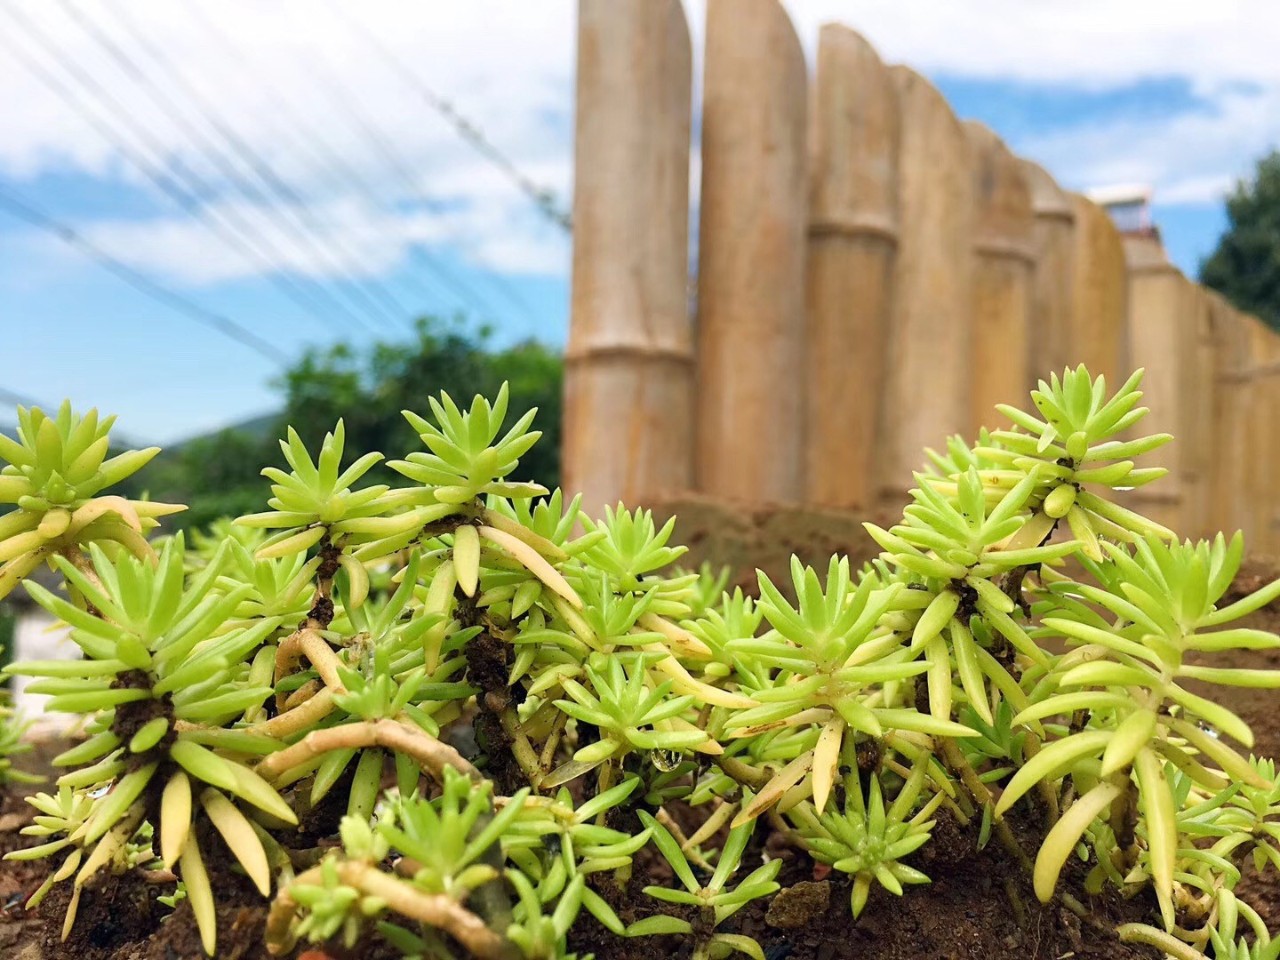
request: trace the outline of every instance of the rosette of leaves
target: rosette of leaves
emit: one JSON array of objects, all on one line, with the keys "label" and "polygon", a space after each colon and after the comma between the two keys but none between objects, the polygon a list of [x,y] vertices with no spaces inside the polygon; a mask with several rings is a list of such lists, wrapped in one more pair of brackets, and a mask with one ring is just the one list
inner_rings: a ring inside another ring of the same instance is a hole
[{"label": "rosette of leaves", "polygon": [[689,630],[710,651],[710,659],[701,665],[703,676],[709,679],[731,677],[743,688],[756,689],[766,686],[769,671],[763,662],[754,658],[735,656],[732,649],[733,641],[758,635],[764,612],[753,598],[746,595],[740,587],[736,587],[732,594],[722,593],[715,602],[708,603],[699,619],[686,623]]},{"label": "rosette of leaves", "polygon": [[543,609],[536,609],[520,621],[509,634],[516,651],[510,674],[512,684],[526,676],[531,680],[526,690],[529,696],[560,695],[560,681],[567,677],[581,678],[588,656],[612,652],[619,647],[643,646],[661,642],[661,635],[638,628],[638,621],[650,604],[653,595],[617,595],[612,593],[603,574],[593,578],[580,578],[578,592],[584,599],[583,611],[570,613],[553,609],[549,618]]},{"label": "rosette of leaves", "polygon": [[[1177,769],[1214,794],[1227,788],[1230,778],[1265,789],[1270,785],[1254,766],[1204,725],[1251,747],[1253,732],[1231,709],[1193,693],[1182,684],[1189,680],[1234,686],[1280,688],[1280,671],[1212,666],[1189,662],[1189,655],[1280,647],[1280,636],[1229,624],[1280,596],[1280,580],[1224,607],[1217,606],[1238,571],[1243,545],[1239,534],[1230,541],[1169,543],[1152,535],[1131,546],[1106,543],[1107,563],[1084,562],[1100,586],[1058,580],[1049,585],[1049,594],[1063,604],[1057,611],[1045,608],[1041,623],[1076,648],[1060,658],[1034,702],[1014,719],[1017,724],[1087,711],[1089,724],[1047,744],[1012,776],[995,809],[999,816],[1038,781],[1073,775],[1081,796],[1066,810],[1045,839],[1036,860],[1036,893],[1049,900],[1064,862],[1094,820],[1108,810],[1121,855],[1130,866],[1144,852],[1167,926],[1173,927],[1177,857],[1182,844],[1170,771]],[[1084,602],[1098,605],[1114,619],[1084,613]]]},{"label": "rosette of leaves", "polygon": [[904,682],[932,668],[897,632],[880,626],[881,618],[894,607],[903,592],[899,583],[881,585],[875,577],[852,583],[847,558],[831,558],[824,587],[814,570],[792,558],[792,577],[797,603],[794,607],[763,572],[759,576],[761,592],[760,607],[772,629],[762,636],[732,640],[727,647],[734,655],[753,659],[773,671],[766,686],[749,692],[760,705],[732,713],[723,727],[729,737],[751,737],[789,727],[801,727],[810,734],[792,746],[805,748],[773,776],[736,817],[735,827],[759,815],[799,784],[822,811],[834,785],[841,752],[847,740],[878,739],[895,730],[940,736],[968,736],[974,731],[956,722],[919,712],[907,699],[911,690]]},{"label": "rosette of leaves", "polygon": [[697,575],[659,576],[658,572],[672,566],[688,549],[683,546],[670,546],[669,542],[675,526],[675,517],[658,529],[649,510],[629,511],[620,503],[616,508],[605,507],[605,519],[595,522],[584,518],[584,525],[589,532],[599,532],[604,535],[582,552],[583,561],[591,570],[605,573],[613,592],[639,594],[657,591],[649,615],[654,626],[664,617],[687,615],[692,610],[684,598],[697,580]]},{"label": "rosette of leaves", "polygon": [[1026,473],[1039,468],[1038,508],[1016,545],[1020,547],[1042,541],[1060,520],[1065,519],[1088,557],[1101,561],[1100,537],[1128,542],[1151,535],[1172,540],[1173,532],[1107,498],[1111,492],[1145,485],[1168,473],[1164,468],[1135,466],[1135,458],[1155,450],[1172,439],[1167,433],[1126,440],[1118,438],[1144,418],[1148,408],[1138,406],[1143,370],[1138,370],[1109,398],[1104,377],[1092,378],[1083,365],[1040,383],[1030,395],[1039,417],[1006,404],[997,407],[1017,428],[995,431],[990,435],[994,445],[977,450],[985,457]]},{"label": "rosette of leaves", "polygon": [[855,919],[861,912],[874,883],[896,895],[903,894],[904,885],[929,883],[928,876],[901,861],[929,841],[934,821],[929,819],[943,799],[943,793],[936,793],[916,810],[925,790],[926,770],[925,764],[916,764],[890,804],[886,807],[882,776],[872,773],[865,791],[856,768],[844,778],[844,806],[842,811],[833,810],[820,814],[806,801],[787,813],[812,857],[852,876],[851,907]]},{"label": "rosette of leaves", "polygon": [[906,508],[903,522],[887,531],[868,523],[863,526],[886,551],[881,558],[901,569],[917,589],[904,592],[901,603],[920,609],[911,629],[911,648],[924,650],[931,664],[928,680],[931,713],[940,720],[951,718],[953,677],[957,675],[968,702],[985,722],[993,721],[987,682],[1020,701],[1017,685],[986,638],[1017,651],[1031,661],[1047,667],[1049,659],[1019,624],[1022,574],[1077,551],[1076,541],[1008,549],[1007,544],[1018,537],[1029,522],[1025,508],[1039,480],[1036,467],[988,509],[978,468],[972,467],[953,478],[954,500],[944,495],[937,480],[917,473],[918,488],[911,492],[915,502]]},{"label": "rosette of leaves", "polygon": [[269,620],[278,628],[296,624],[306,618],[312,605],[313,581],[321,560],[317,557],[308,560],[304,553],[258,560],[250,548],[235,539],[226,538],[224,573],[216,583],[221,590],[233,590],[247,583],[252,589],[236,608],[226,627],[246,626]]},{"label": "rosette of leaves", "polygon": [[19,717],[12,707],[0,703],[0,788],[13,784],[31,784],[41,782],[42,778],[15,767],[13,762],[14,758],[30,753],[34,746],[23,738],[31,724]]},{"label": "rosette of leaves", "polygon": [[[236,523],[247,527],[277,530],[255,551],[258,560],[304,553],[324,539],[341,548],[363,546],[364,559],[376,559],[396,550],[419,532],[426,523],[443,515],[448,511],[423,508],[399,513],[385,483],[353,488],[382,458],[381,453],[369,452],[344,469],[340,468],[345,445],[345,426],[341,419],[333,432],[325,434],[318,457],[313,460],[298,434],[290,427],[280,445],[290,472],[274,467],[263,468],[262,475],[273,481],[269,511],[239,518]],[[350,578],[349,602],[357,606],[369,587],[367,573],[351,552],[341,552],[337,558]]]},{"label": "rosette of leaves", "polygon": [[[451,595],[455,584],[468,599],[476,597],[482,573],[486,568],[521,566],[575,610],[583,603],[557,568],[569,555],[556,541],[567,538],[576,519],[577,501],[572,502],[566,514],[559,515],[560,500],[552,497],[545,510],[513,507],[512,503],[548,493],[541,485],[505,479],[541,434],[528,430],[537,409],[531,409],[499,438],[508,405],[508,390],[504,383],[494,404],[479,395],[464,414],[447,394],[428,400],[439,426],[407,410],[404,414],[431,452],[415,452],[388,465],[419,485],[394,491],[393,501],[413,506],[415,512],[434,520],[447,518],[449,557],[439,572],[439,587],[433,580],[433,589],[441,598]],[[419,534],[407,531],[382,543],[379,556],[408,545]],[[522,600],[531,606],[537,592],[529,587]],[[499,498],[510,502],[498,507]]]},{"label": "rosette of leaves", "polygon": [[70,839],[87,821],[94,805],[93,797],[87,789],[73,789],[65,784],[59,786],[56,795],[41,793],[26,798],[26,802],[36,809],[33,822],[20,830],[23,835],[42,838],[43,842],[35,846],[9,852],[5,856],[6,860],[30,861],[52,856],[71,847],[56,870],[51,871],[42,884],[26,901],[26,909],[33,910],[40,904],[54,884],[69,879],[80,866],[84,851]]},{"label": "rosette of leaves", "polygon": [[528,877],[540,881],[551,872],[561,869],[564,877],[622,869],[630,865],[633,855],[648,842],[648,830],[631,834],[605,826],[606,814],[625,803],[640,785],[640,780],[633,777],[575,806],[568,788],[561,788],[555,796],[530,796],[524,803],[521,814],[504,837],[504,848],[508,856]]},{"label": "rosette of leaves", "polygon": [[529,409],[506,433],[499,437],[508,410],[509,390],[504,382],[493,404],[478,395],[465,415],[446,393],[428,399],[436,424],[407,410],[403,414],[430,452],[412,452],[403,460],[391,461],[388,466],[422,486],[411,498],[415,501],[443,504],[455,507],[472,504],[479,508],[480,498],[489,495],[525,500],[548,492],[536,483],[509,481],[505,479],[517,466],[520,458],[536,443],[542,433],[529,430],[537,410]]},{"label": "rosette of leaves", "polygon": [[0,435],[0,503],[16,506],[0,518],[0,599],[35,569],[60,552],[77,558],[86,544],[114,542],[140,557],[153,552],[143,533],[157,525],[157,518],[186,509],[181,505],[129,500],[117,496],[103,495],[103,491],[137,472],[159,452],[158,446],[108,457],[113,416],[100,420],[95,409],[82,416],[72,411],[69,401],[62,404],[55,418],[38,408],[17,407],[18,439]]},{"label": "rosette of leaves", "polygon": [[[551,565],[562,565],[604,536],[603,532],[573,536],[582,516],[580,510],[581,494],[565,504],[561,490],[557,489],[548,496],[536,499],[511,499],[489,495],[481,518],[486,525],[520,541]],[[481,569],[477,606],[484,608],[487,616],[504,626],[518,621],[539,603],[554,613],[557,596],[572,605],[562,592],[550,588],[524,565],[504,552],[490,550]]]},{"label": "rosette of leaves", "polygon": [[645,811],[639,811],[640,818],[652,834],[652,841],[671,868],[683,889],[647,885],[643,892],[656,899],[697,909],[703,917],[697,926],[687,920],[667,915],[654,915],[632,923],[627,929],[627,936],[671,934],[693,937],[693,960],[719,960],[739,952],[758,960],[764,960],[764,952],[757,941],[747,935],[718,931],[718,927],[751,902],[772,895],[780,886],[775,880],[783,861],[775,859],[758,867],[732,888],[727,885],[741,866],[742,858],[754,828],[754,823],[743,824],[730,832],[718,856],[715,869],[707,883],[698,882],[681,847],[662,824]]},{"label": "rosette of leaves", "polygon": [[[451,719],[458,713],[457,703],[464,701],[475,689],[457,679],[466,663],[461,657],[447,661],[431,676],[422,664],[399,674],[393,673],[391,652],[386,646],[374,645],[357,667],[340,667],[339,675],[347,692],[333,696],[336,710],[325,729],[333,743],[319,755],[310,793],[310,805],[318,804],[356,758],[355,772],[347,791],[347,810],[351,816],[370,817],[381,785],[386,760],[393,760],[400,789],[405,795],[416,791],[421,769],[414,757],[391,746],[342,746],[344,732],[356,743],[356,733],[375,728],[381,720],[400,724],[406,737],[417,737],[419,731],[434,739],[439,733],[439,721]],[[298,767],[280,777],[281,784],[297,776]]]},{"label": "rosette of leaves", "polygon": [[732,570],[728,565],[716,567],[709,561],[704,561],[696,571],[690,571],[678,565],[671,571],[677,576],[695,572],[698,578],[691,582],[691,586],[685,595],[691,618],[700,619],[719,604],[726,594]]},{"label": "rosette of leaves", "polygon": [[[352,946],[363,927],[376,920],[385,934],[437,944],[437,930],[448,934],[480,958],[504,958],[512,954],[508,942],[489,925],[510,908],[503,887],[503,859],[500,840],[520,813],[527,791],[516,793],[495,813],[489,782],[478,783],[451,769],[444,774],[442,794],[433,801],[416,795],[388,801],[372,828],[366,819],[346,816],[341,824],[342,848],[281,887],[268,916],[266,938],[269,951],[276,955],[290,950],[300,937],[320,943],[342,932]],[[389,856],[396,863],[393,873],[383,866]],[[493,888],[493,896],[484,896],[484,888]]]},{"label": "rosette of leaves", "polygon": [[[280,787],[311,777],[308,803],[313,806],[323,800],[355,759],[355,771],[346,793],[349,814],[369,817],[380,790],[385,760],[392,759],[402,793],[415,792],[422,769],[439,776],[446,765],[472,770],[455,750],[437,740],[441,726],[456,718],[475,688],[460,679],[466,660],[457,652],[480,628],[456,631],[449,639],[444,659],[428,670],[423,637],[438,625],[440,617],[424,614],[414,601],[419,560],[413,557],[391,597],[370,601],[335,617],[334,626],[351,641],[335,652],[325,644],[325,688],[304,702],[322,701],[324,710],[312,724],[285,731],[281,719],[297,711],[291,710],[263,724],[292,743],[263,760],[257,769]],[[289,688],[310,672],[290,674],[276,689]]]},{"label": "rosette of leaves", "polygon": [[542,788],[552,788],[601,767],[597,780],[597,792],[604,792],[617,782],[624,760],[633,753],[683,753],[695,750],[715,754],[723,749],[707,733],[685,718],[696,700],[692,695],[674,695],[670,678],[654,685],[649,669],[657,658],[668,654],[636,652],[592,656],[584,668],[585,685],[567,677],[560,682],[568,698],[555,701],[556,708],[578,722],[580,733],[584,725],[594,730],[599,738],[578,748],[574,756],[542,781]]},{"label": "rosette of leaves", "polygon": [[66,578],[99,614],[95,616],[31,582],[26,587],[38,604],[72,627],[71,637],[84,654],[80,660],[29,661],[6,668],[10,672],[39,678],[27,688],[50,696],[49,709],[97,717],[99,733],[58,757],[58,764],[75,768],[59,778],[59,787],[97,788],[89,815],[66,838],[84,854],[77,872],[65,930],[70,931],[82,886],[122,851],[146,817],[158,820],[162,862],[182,875],[207,953],[213,954],[216,941],[214,897],[196,837],[195,820],[207,819],[264,895],[271,881],[266,853],[256,831],[239,806],[244,804],[281,823],[297,823],[291,808],[254,769],[227,751],[243,755],[273,749],[275,742],[221,728],[270,695],[271,686],[250,686],[240,679],[243,664],[274,626],[270,622],[220,633],[223,624],[251,589],[247,586],[223,592],[213,589],[226,555],[220,555],[189,583],[184,582],[183,540],[180,535],[164,545],[155,564],[125,554],[114,560],[95,544],[90,546],[91,569],[81,570],[60,556],[54,559]]}]

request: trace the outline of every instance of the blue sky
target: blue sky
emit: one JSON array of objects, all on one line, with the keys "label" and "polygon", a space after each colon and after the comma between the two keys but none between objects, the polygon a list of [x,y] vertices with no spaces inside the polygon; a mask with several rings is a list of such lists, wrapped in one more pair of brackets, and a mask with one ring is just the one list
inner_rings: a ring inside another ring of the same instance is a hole
[{"label": "blue sky", "polygon": [[[569,250],[568,238],[423,103],[415,81],[448,98],[528,174],[567,204],[571,192],[574,8],[572,0],[444,2],[253,0],[69,0],[39,5],[0,4],[0,81],[0,192],[30,201],[142,274],[249,329],[290,355],[351,333],[402,336],[408,314],[463,312],[496,322],[502,341],[534,336],[561,345],[567,333]],[[787,4],[811,59],[819,22],[838,19],[868,35],[887,61],[907,63],[933,79],[961,117],[979,119],[1074,190],[1137,181],[1155,187],[1155,214],[1173,261],[1191,274],[1225,225],[1221,195],[1280,135],[1280,16],[1267,0],[1225,3],[984,0],[796,0]],[[63,397],[121,414],[121,430],[142,440],[169,441],[263,412],[276,404],[273,363],[144,296],[55,238],[0,209],[0,387],[55,404]],[[269,204],[232,188],[255,179],[246,157],[267,166],[300,203]],[[129,161],[141,153],[165,176],[185,178],[203,222],[177,205]],[[217,236],[238,230],[256,237],[257,255],[238,253]],[[354,16],[413,76],[396,71],[349,20]],[[320,319],[281,293],[282,284],[296,297],[324,300]],[[704,0],[687,0],[696,50]],[[245,152],[213,150],[228,128]],[[60,61],[74,62],[93,85],[82,89]],[[73,94],[71,102],[39,78],[40,70]],[[114,133],[110,141],[84,119],[87,112]]]}]

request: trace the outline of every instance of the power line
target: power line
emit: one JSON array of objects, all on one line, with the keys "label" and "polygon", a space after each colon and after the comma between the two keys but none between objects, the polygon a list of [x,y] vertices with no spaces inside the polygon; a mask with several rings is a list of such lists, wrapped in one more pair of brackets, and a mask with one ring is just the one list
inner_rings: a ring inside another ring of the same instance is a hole
[{"label": "power line", "polygon": [[329,315],[333,308],[350,316],[323,288],[311,281],[296,280],[287,275],[279,250],[232,210],[201,205],[200,195],[212,196],[216,193],[210,185],[178,160],[174,164],[181,169],[186,184],[180,184],[165,170],[163,159],[168,154],[165,148],[124,106],[71,61],[65,59],[51,42],[11,5],[0,5],[1,9],[48,53],[76,80],[81,90],[91,91],[100,104],[105,104],[106,112],[122,119],[124,128],[148,150],[162,158],[161,164],[155,164],[143,153],[120,138],[116,127],[95,114],[75,90],[68,86],[12,39],[10,32],[0,30],[0,41],[39,79],[67,104],[158,189],[181,209],[195,218],[216,237],[265,272],[268,281],[309,316],[320,316],[343,332],[347,327]]},{"label": "power line", "polygon": [[541,187],[488,139],[480,128],[460,113],[451,102],[434,91],[361,22],[350,14],[343,4],[330,1],[329,6],[339,17],[356,30],[384,61],[409,85],[420,95],[430,108],[442,116],[462,139],[503,172],[533,203],[542,214],[567,232],[572,230],[572,216],[561,207],[555,195],[549,188]]},{"label": "power line", "polygon": [[[299,117],[291,104],[278,94],[269,79],[254,77],[254,96],[269,108],[278,130],[291,132],[294,145],[309,154],[314,168],[322,172],[322,178],[332,190],[360,195],[373,209],[381,209],[387,206],[386,202],[359,172],[355,170],[325,138],[322,129],[316,129]],[[213,38],[227,57],[247,69],[254,64],[231,39],[215,18],[209,17],[200,3],[190,3],[183,9],[199,20],[203,39]],[[426,300],[435,300],[440,293],[427,287],[414,272],[396,278]]]},{"label": "power line", "polygon": [[[331,243],[338,254],[329,256],[338,273],[359,297],[362,304],[394,326],[408,321],[407,310],[379,282],[354,274],[343,267],[342,257],[358,263],[361,259],[360,253],[349,246],[341,233],[333,233],[320,223],[306,202],[278,172],[231,126],[225,122],[206,97],[188,80],[164,51],[140,30],[135,20],[126,13],[127,5],[121,5],[117,11],[119,22],[137,45],[174,81],[207,124],[227,143],[235,154],[281,202],[281,206],[301,227],[303,237],[313,242],[318,250],[321,239]],[[90,31],[117,54],[141,77],[138,67],[102,29],[80,11],[75,11],[70,0],[62,0],[63,5]]]},{"label": "power line", "polygon": [[120,261],[69,227],[6,189],[0,188],[0,206],[24,221],[53,233],[66,243],[92,259],[143,294],[239,343],[283,368],[290,366],[290,356],[234,321],[208,310],[181,294],[151,279]]},{"label": "power line", "polygon": [[[288,120],[295,129],[294,140],[308,151],[330,180],[341,181],[341,189],[355,191],[375,208],[386,207],[386,202],[359,172],[352,167],[324,138],[322,130],[317,130],[304,120],[299,118],[290,105],[277,94],[268,78],[255,78],[255,96],[270,105],[276,120]],[[246,67],[253,65],[237,44],[232,42],[217,21],[205,12],[201,3],[191,3],[185,9],[199,19],[203,38],[213,37],[229,57]],[[479,272],[510,304],[533,320],[536,316],[527,301],[513,285],[500,275],[482,265],[478,265]],[[442,205],[419,189],[416,183],[409,183],[410,188],[418,199],[433,213],[442,214]],[[466,251],[471,245],[455,230],[449,232],[450,239]],[[426,296],[436,296],[422,285],[413,273],[404,278],[412,282],[416,289]],[[373,126],[366,120],[361,129]]]},{"label": "power line", "polygon": [[[188,137],[197,150],[203,151],[221,174],[249,203],[265,210],[272,209],[271,199],[240,171],[216,141],[190,122],[176,103],[161,86],[153,84],[134,60],[95,22],[68,0],[59,0],[68,17],[95,43],[106,52],[122,73],[145,91],[149,99],[158,106],[173,125]],[[340,265],[309,231],[307,223],[297,207],[285,203],[281,206],[286,216],[278,220],[278,225],[300,242],[302,247],[350,282]],[[279,192],[280,185],[273,172],[227,128],[201,108],[202,118],[225,140],[231,143],[232,151],[273,191]],[[346,292],[353,303],[359,303],[362,322],[370,315],[394,319],[385,309],[360,289]]]},{"label": "power line", "polygon": [[[421,196],[421,192],[406,162],[393,145],[383,134],[363,113],[351,96],[324,71],[317,69],[315,76],[326,90],[331,100],[337,104],[360,131],[373,149],[413,194]],[[478,306],[480,310],[496,317],[498,313],[483,295],[439,265],[423,251],[419,251],[420,256],[442,283],[451,288],[460,299]],[[317,51],[312,53],[312,61],[318,64],[323,62],[323,56]],[[433,201],[425,200],[429,205]]]}]

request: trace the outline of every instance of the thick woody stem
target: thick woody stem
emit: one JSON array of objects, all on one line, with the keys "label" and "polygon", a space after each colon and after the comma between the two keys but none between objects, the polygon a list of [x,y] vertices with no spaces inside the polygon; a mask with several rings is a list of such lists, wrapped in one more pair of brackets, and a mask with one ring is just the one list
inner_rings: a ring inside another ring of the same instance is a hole
[{"label": "thick woody stem", "polygon": [[[455,939],[474,956],[486,960],[510,960],[516,954],[511,943],[487,927],[483,921],[455,900],[445,895],[425,893],[407,882],[381,872],[369,864],[356,862],[340,862],[337,866],[339,880],[344,885],[358,889],[364,894],[381,900],[393,911],[443,931]],[[273,955],[280,955],[291,948],[295,939],[290,932],[290,927],[299,907],[286,887],[278,894],[269,911],[265,934],[268,951]],[[322,867],[316,866],[297,876],[294,884],[318,884],[322,882]]]},{"label": "thick woody stem", "polygon": [[533,789],[538,789],[547,772],[534,748],[521,728],[515,709],[509,705],[500,710],[499,718],[504,732],[509,739],[513,756]]},{"label": "thick woody stem", "polygon": [[481,780],[480,772],[453,748],[421,730],[390,719],[382,719],[338,726],[312,732],[286,749],[270,754],[257,765],[257,772],[269,780],[276,779],[289,770],[322,754],[335,750],[378,747],[408,755],[439,782],[446,767],[452,767],[476,780]]},{"label": "thick woody stem", "polygon": [[337,670],[343,662],[319,633],[323,628],[319,621],[309,618],[303,626],[282,641],[276,651],[275,682],[279,683],[283,678],[296,671],[301,659],[305,656],[329,688],[336,693],[346,692],[338,676]]},{"label": "thick woody stem", "polygon": [[248,727],[246,732],[282,739],[292,734],[311,727],[327,716],[335,707],[333,691],[324,687],[314,695],[297,706],[266,720]]}]

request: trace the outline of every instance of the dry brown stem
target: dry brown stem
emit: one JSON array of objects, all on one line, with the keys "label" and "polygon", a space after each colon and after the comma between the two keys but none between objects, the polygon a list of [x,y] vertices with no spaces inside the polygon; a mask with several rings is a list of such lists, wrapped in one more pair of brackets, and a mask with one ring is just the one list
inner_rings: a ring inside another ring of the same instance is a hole
[{"label": "dry brown stem", "polygon": [[276,779],[289,770],[320,755],[334,750],[378,747],[407,755],[416,761],[422,769],[440,781],[445,767],[451,767],[477,780],[482,779],[479,771],[453,748],[419,729],[394,720],[383,719],[336,726],[311,732],[290,747],[269,755],[258,764],[257,773],[270,780]]}]

